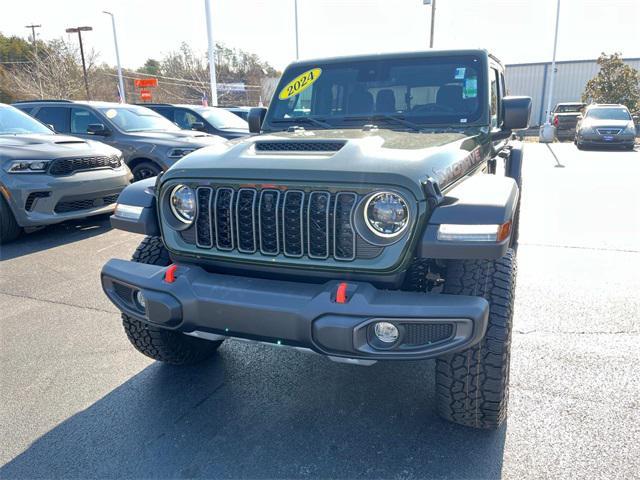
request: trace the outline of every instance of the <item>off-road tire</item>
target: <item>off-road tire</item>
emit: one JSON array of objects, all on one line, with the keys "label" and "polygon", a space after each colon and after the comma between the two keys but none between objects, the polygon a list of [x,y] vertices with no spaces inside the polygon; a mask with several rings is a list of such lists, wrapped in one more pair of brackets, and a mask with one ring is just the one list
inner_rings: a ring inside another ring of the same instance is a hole
[{"label": "off-road tire", "polygon": [[481,342],[462,352],[444,356],[437,359],[436,370],[437,405],[439,415],[445,419],[461,425],[482,429],[497,429],[506,418],[509,388],[509,370],[512,322],[516,275],[516,260],[514,251],[510,248],[504,257],[497,260],[477,260],[449,261],[445,278],[444,293],[464,295],[481,296],[487,299],[490,305],[489,322],[485,336]]},{"label": "off-road tire", "polygon": [[[176,365],[192,365],[203,361],[212,356],[223,341],[210,341],[188,336],[178,332],[152,326],[122,314],[123,327],[131,344],[141,353],[155,360]],[[138,247],[132,257],[131,261],[162,266],[168,266],[171,262],[169,255],[160,237],[146,236]]]},{"label": "off-road tire", "polygon": [[17,223],[11,210],[5,199],[0,194],[0,245],[8,243],[18,238],[22,230]]}]

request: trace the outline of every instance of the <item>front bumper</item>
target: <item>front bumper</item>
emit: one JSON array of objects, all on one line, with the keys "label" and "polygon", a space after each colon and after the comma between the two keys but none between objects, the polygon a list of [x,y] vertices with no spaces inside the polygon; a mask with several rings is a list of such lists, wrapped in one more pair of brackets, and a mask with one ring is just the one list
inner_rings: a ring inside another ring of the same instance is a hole
[{"label": "front bumper", "polygon": [[611,145],[614,146],[627,146],[634,145],[635,139],[635,135],[629,134],[622,134],[611,135],[589,134],[578,134],[578,140],[582,145],[603,146]]},{"label": "front bumper", "polygon": [[[114,259],[103,267],[101,275],[102,286],[109,299],[124,313],[143,322],[205,338],[212,334],[307,348],[334,357],[370,360],[426,359],[462,350],[480,341],[485,334],[489,311],[489,302],[480,297],[379,290],[366,282],[347,282],[347,303],[336,302],[339,281],[332,281],[322,284],[312,284],[234,276],[207,272],[198,266],[179,265],[174,283],[165,281],[166,268]],[[381,348],[371,336],[373,325],[378,319],[394,323],[400,331],[400,338],[394,347]],[[144,309],[135,301],[135,293],[142,290],[146,305]]]},{"label": "front bumper", "polygon": [[69,220],[113,212],[117,196],[130,182],[132,177],[128,168],[124,166],[114,170],[103,169],[80,172],[67,176],[58,177],[42,174],[6,174],[3,179],[4,185],[9,195],[8,200],[18,224],[22,227],[32,227],[57,223]]}]

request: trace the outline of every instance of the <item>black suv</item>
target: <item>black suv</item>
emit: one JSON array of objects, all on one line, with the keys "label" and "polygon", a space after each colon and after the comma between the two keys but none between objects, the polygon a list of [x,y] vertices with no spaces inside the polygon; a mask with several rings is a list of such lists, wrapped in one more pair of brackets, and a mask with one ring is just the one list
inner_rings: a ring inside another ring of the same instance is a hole
[{"label": "black suv", "polygon": [[323,59],[293,63],[285,70],[268,111],[253,108],[249,116],[250,130],[258,135],[188,155],[154,182],[147,180],[126,188],[119,201],[125,209],[112,215],[113,227],[146,235],[130,262],[114,258],[103,267],[101,279],[104,292],[121,311],[125,330],[134,347],[155,360],[186,365],[210,357],[226,338],[243,338],[320,353],[337,362],[366,365],[379,361],[437,359],[436,387],[440,414],[451,421],[478,428],[495,428],[506,418],[511,334],[516,278],[516,250],[519,225],[522,144],[509,141],[513,130],[527,128],[531,102],[528,97],[506,97],[502,64],[484,50],[420,52]]},{"label": "black suv", "polygon": [[123,153],[125,161],[133,173],[135,181],[154,176],[171,166],[184,155],[202,147],[223,142],[222,138],[188,130],[182,130],[164,117],[149,109],[134,105],[104,102],[87,102],[59,100],[48,101],[37,100],[15,103],[14,105],[42,122],[51,126],[58,133],[65,133],[87,139],[98,140],[119,149]]},{"label": "black suv", "polygon": [[193,105],[163,104],[141,104],[157,112],[176,124],[183,129],[201,131],[219,136],[228,139],[241,138],[249,135],[248,125],[246,121],[223,108]]}]

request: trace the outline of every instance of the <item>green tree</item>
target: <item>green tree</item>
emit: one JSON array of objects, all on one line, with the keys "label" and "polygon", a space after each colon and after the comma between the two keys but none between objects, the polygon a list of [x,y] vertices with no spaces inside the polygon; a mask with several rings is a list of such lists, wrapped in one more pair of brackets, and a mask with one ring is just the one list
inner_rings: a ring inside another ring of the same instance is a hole
[{"label": "green tree", "polygon": [[640,72],[623,62],[620,52],[609,55],[602,53],[597,62],[601,69],[596,76],[587,82],[582,98],[584,102],[607,103],[624,104],[633,112],[637,111],[640,107]]},{"label": "green tree", "polygon": [[161,75],[161,65],[160,61],[152,58],[148,58],[145,62],[143,66],[137,70],[138,72],[156,76]]}]

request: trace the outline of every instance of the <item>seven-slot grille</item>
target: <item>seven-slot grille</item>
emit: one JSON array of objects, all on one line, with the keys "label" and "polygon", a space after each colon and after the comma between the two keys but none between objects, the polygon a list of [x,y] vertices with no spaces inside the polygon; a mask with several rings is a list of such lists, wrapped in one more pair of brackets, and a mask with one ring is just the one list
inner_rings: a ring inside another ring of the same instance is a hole
[{"label": "seven-slot grille", "polygon": [[118,156],[97,156],[93,157],[55,159],[49,167],[49,174],[56,176],[62,176],[71,174],[77,171],[107,168],[117,168],[122,164]]},{"label": "seven-slot grille", "polygon": [[356,258],[356,233],[352,224],[353,212],[357,204],[358,196],[352,192],[305,191],[296,189],[282,191],[277,189],[234,188],[226,187],[198,187],[196,191],[198,212],[194,225],[195,244],[201,249],[213,249],[251,254],[258,253],[268,256],[282,255],[294,258],[306,256],[313,259],[327,259],[331,257],[337,260],[351,261]]}]

